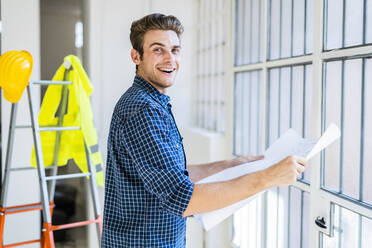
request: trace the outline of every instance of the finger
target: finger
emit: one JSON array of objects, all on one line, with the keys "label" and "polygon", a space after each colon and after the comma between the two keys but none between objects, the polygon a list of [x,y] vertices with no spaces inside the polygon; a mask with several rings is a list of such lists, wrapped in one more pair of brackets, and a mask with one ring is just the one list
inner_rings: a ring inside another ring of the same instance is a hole
[{"label": "finger", "polygon": [[296,166],[296,170],[299,174],[300,173],[304,172],[305,168],[303,165],[297,163]]},{"label": "finger", "polygon": [[307,166],[307,162],[306,158],[298,156],[294,157],[296,158],[296,162],[299,164],[300,164],[305,167]]}]

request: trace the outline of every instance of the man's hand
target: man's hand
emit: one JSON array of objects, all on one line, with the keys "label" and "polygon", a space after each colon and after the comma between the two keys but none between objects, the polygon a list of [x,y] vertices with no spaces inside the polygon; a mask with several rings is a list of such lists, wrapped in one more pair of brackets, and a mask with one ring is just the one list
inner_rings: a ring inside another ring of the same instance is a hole
[{"label": "man's hand", "polygon": [[271,184],[270,186],[283,186],[293,184],[296,180],[299,175],[304,171],[306,166],[307,166],[307,162],[305,158],[297,156],[288,156],[288,157],[274,165],[265,170],[266,178],[267,182]]}]

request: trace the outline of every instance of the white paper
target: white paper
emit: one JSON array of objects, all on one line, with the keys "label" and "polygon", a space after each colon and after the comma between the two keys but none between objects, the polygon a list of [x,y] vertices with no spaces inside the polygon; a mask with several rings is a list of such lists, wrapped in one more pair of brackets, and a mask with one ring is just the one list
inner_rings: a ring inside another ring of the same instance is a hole
[{"label": "white paper", "polygon": [[[304,157],[308,160],[325,148],[340,137],[340,130],[335,124],[331,124],[320,138],[316,139],[304,139],[292,129],[290,129],[286,132],[267,149],[264,154],[264,159],[244,164],[227,169],[201,180],[197,184],[216,182],[229,180],[251,173],[266,169],[290,155],[295,155]],[[201,214],[193,215],[200,223],[207,232],[209,230],[227,218],[246,204],[254,199],[263,192],[257,194],[227,207],[217,210]]]}]

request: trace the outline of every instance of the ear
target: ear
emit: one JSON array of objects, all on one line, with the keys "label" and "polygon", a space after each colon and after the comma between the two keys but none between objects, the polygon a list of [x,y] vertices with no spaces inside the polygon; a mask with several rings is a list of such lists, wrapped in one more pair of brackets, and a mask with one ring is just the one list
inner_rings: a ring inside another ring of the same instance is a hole
[{"label": "ear", "polygon": [[139,65],[141,60],[140,59],[140,55],[138,51],[134,49],[131,49],[131,58],[133,62],[137,65]]}]

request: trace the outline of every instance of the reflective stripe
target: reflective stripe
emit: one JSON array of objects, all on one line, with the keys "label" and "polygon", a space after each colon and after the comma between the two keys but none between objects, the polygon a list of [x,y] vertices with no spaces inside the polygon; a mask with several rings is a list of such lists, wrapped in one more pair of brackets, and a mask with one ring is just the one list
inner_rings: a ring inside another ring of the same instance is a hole
[{"label": "reflective stripe", "polygon": [[96,173],[97,172],[103,171],[101,170],[103,169],[101,164],[97,164],[98,165],[95,165],[96,169]]},{"label": "reflective stripe", "polygon": [[90,147],[91,154],[92,153],[93,154],[99,151],[99,147],[98,144],[96,144]]}]

